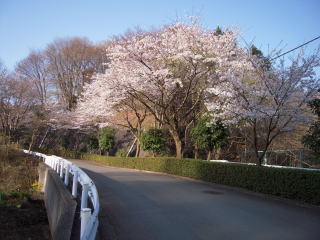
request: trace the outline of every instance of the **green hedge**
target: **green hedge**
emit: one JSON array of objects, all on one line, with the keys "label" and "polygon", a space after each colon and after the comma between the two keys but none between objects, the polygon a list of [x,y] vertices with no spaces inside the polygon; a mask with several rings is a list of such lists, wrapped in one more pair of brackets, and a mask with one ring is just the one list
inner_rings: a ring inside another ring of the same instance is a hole
[{"label": "green hedge", "polygon": [[320,205],[320,172],[302,170],[278,168],[274,168],[257,166],[238,164],[216,163],[212,163],[201,160],[189,159],[179,159],[166,157],[146,158],[133,158],[111,157],[97,155],[93,154],[72,152],[51,152],[57,155],[61,155],[65,157],[81,159],[97,162],[106,165],[115,167],[136,169],[153,171],[188,177],[209,182],[243,188],[253,191],[303,201],[313,204]]}]

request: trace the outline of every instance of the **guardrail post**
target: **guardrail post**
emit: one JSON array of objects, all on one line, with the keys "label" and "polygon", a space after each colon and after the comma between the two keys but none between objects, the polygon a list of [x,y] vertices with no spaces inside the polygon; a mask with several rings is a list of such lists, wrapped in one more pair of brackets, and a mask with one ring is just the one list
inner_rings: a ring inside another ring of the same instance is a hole
[{"label": "guardrail post", "polygon": [[81,209],[83,209],[87,207],[88,193],[89,184],[86,183],[82,185],[82,189],[81,204]]},{"label": "guardrail post", "polygon": [[77,194],[78,178],[78,171],[75,171],[73,177],[73,181],[72,192],[72,196],[73,198],[77,198]]},{"label": "guardrail post", "polygon": [[80,239],[84,239],[84,234],[86,229],[86,225],[87,226],[91,216],[91,209],[89,208],[85,208],[81,210],[81,226],[80,235]]},{"label": "guardrail post", "polygon": [[[73,175],[72,198],[77,198],[78,182],[82,183],[81,208],[81,214],[80,212],[81,220],[80,239],[83,240],[88,238],[93,239],[95,238],[99,222],[98,220],[99,208],[99,199],[96,187],[90,178],[77,167],[68,161],[64,159],[54,156],[48,156],[44,154],[37,153],[25,150],[23,152],[36,156],[43,160],[48,165],[63,179],[65,185],[69,186],[69,178],[70,174],[74,174]],[[87,207],[90,199],[93,205],[93,209]],[[88,193],[90,188],[90,197]],[[84,180],[87,183],[83,183]],[[80,178],[80,181],[77,179]]]},{"label": "guardrail post", "polygon": [[56,171],[59,175],[60,166],[60,164],[58,160],[59,159],[55,159],[56,165]]},{"label": "guardrail post", "polygon": [[60,166],[59,162],[56,158],[55,161],[56,169],[55,169],[58,174],[59,174]]},{"label": "guardrail post", "polygon": [[60,178],[63,179],[63,174],[64,166],[64,162],[63,161],[59,162],[61,163],[60,168]]},{"label": "guardrail post", "polygon": [[69,174],[70,164],[66,164],[65,176],[64,183],[67,187],[69,183]]}]

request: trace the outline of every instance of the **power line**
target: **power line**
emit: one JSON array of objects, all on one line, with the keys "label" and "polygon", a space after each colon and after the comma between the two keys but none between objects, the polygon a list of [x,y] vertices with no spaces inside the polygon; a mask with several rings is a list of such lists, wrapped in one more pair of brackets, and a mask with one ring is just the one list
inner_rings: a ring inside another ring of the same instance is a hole
[{"label": "power line", "polygon": [[307,42],[300,45],[295,48],[288,51],[284,53],[279,55],[279,56],[272,58],[271,61],[276,59],[289,53],[297,49],[310,43],[320,38],[320,36],[317,37]]}]

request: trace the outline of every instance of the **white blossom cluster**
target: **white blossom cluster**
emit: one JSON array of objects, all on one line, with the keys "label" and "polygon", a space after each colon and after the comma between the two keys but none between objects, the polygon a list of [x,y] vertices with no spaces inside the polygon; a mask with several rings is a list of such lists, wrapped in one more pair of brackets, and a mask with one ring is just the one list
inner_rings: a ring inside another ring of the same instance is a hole
[{"label": "white blossom cluster", "polygon": [[157,31],[141,33],[115,40],[108,45],[107,52],[110,62],[105,73],[96,76],[91,83],[86,85],[76,111],[72,113],[72,119],[78,126],[90,123],[104,123],[109,121],[115,113],[115,109],[125,102],[129,96],[140,97],[153,103],[168,103],[178,89],[184,89],[203,92],[203,99],[208,111],[212,113],[213,121],[220,120],[226,124],[235,123],[243,119],[262,118],[284,115],[288,118],[302,116],[303,106],[313,97],[319,85],[319,80],[314,77],[312,70],[320,61],[307,62],[297,58],[286,71],[282,68],[263,71],[259,67],[259,59],[237,45],[237,30],[227,30],[221,35],[195,24],[176,23],[176,24],[164,27]]}]

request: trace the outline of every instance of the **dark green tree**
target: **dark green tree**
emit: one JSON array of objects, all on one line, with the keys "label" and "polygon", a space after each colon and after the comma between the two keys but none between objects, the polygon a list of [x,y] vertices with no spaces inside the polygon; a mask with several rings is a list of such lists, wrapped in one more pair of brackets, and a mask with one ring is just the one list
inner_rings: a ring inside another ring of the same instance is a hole
[{"label": "dark green tree", "polygon": [[150,129],[142,133],[140,141],[142,145],[142,149],[153,153],[153,156],[155,156],[155,154],[161,154],[165,152],[166,142],[166,135],[162,129],[156,128],[150,128]]},{"label": "dark green tree", "polygon": [[266,71],[271,69],[271,63],[269,59],[269,58],[264,56],[262,51],[255,46],[253,44],[251,47],[251,54],[259,58],[260,59],[260,63],[263,70],[264,69]]},{"label": "dark green tree", "polygon": [[87,148],[89,151],[90,152],[91,152],[96,149],[99,149],[99,142],[97,138],[93,136],[92,136],[88,138],[87,141]]},{"label": "dark green tree", "polygon": [[304,136],[303,137],[302,141],[304,145],[316,153],[316,155],[320,156],[320,121],[316,121],[318,122],[313,123],[309,129],[306,135]]},{"label": "dark green tree", "polygon": [[201,118],[200,118],[196,126],[192,129],[191,134],[198,149],[207,151],[207,160],[210,160],[212,158],[212,154],[215,153],[215,158],[219,158],[220,152],[222,147],[227,144],[228,140],[229,132],[227,128],[223,126],[220,122],[214,123],[216,124],[210,123],[210,118],[209,116],[205,116]]},{"label": "dark green tree", "polygon": [[311,125],[307,133],[302,139],[302,143],[307,147],[313,151],[314,151],[315,155],[319,157],[320,159],[320,99],[318,98],[310,102],[309,105],[313,112],[317,115],[318,119]]},{"label": "dark green tree", "polygon": [[67,136],[63,136],[60,140],[60,145],[65,149],[63,150],[67,150],[70,144],[69,137]]},{"label": "dark green tree", "polygon": [[222,35],[223,33],[222,29],[221,29],[219,25],[215,30],[215,35]]},{"label": "dark green tree", "polygon": [[99,132],[99,144],[100,154],[103,154],[105,151],[107,155],[109,155],[109,151],[114,147],[115,143],[115,133],[113,129],[108,127],[104,127],[106,128],[102,128]]},{"label": "dark green tree", "polygon": [[254,45],[252,45],[251,48],[251,54],[256,56],[260,58],[264,57],[263,56],[263,54],[261,50],[259,49]]}]

